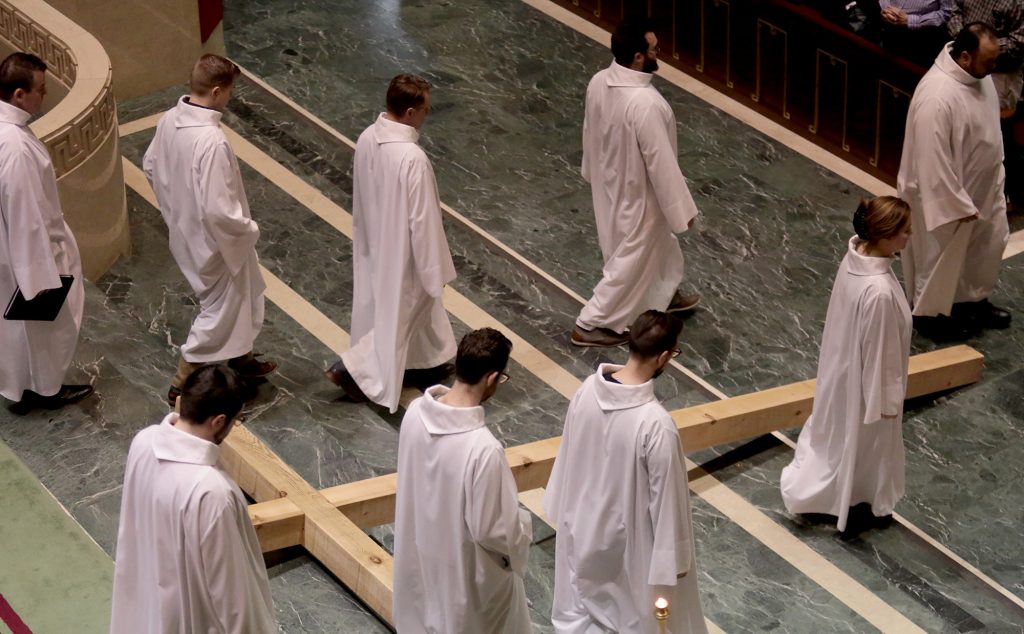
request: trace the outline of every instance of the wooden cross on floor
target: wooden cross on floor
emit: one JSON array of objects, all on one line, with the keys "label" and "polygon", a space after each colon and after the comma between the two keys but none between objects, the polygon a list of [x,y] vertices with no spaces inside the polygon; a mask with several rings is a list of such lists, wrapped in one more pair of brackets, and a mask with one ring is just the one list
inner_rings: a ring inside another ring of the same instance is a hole
[{"label": "wooden cross on floor", "polygon": [[[222,446],[221,465],[234,477],[241,489],[258,502],[248,509],[264,552],[301,545],[381,618],[392,625],[393,557],[365,533],[363,529],[393,522],[395,509],[396,473],[319,490],[312,486],[288,466],[243,425],[238,425]],[[686,451],[691,452],[717,445],[754,438],[768,433],[803,425],[811,409],[816,381],[810,380],[758,392],[672,411]],[[974,383],[981,378],[983,356],[968,346],[956,346],[911,357],[906,398],[915,398]],[[561,440],[556,437],[506,449],[506,453],[520,492],[545,487]]]}]

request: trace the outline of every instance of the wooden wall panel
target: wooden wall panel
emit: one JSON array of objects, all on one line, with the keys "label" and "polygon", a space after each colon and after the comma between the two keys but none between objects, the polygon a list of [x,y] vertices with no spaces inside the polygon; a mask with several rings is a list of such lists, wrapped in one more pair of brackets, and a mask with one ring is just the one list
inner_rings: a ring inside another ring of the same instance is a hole
[{"label": "wooden wall panel", "polygon": [[767,116],[887,182],[895,183],[909,98],[925,69],[896,57],[825,18],[812,7],[784,0],[553,0],[607,29],[613,28],[623,16],[644,14],[653,20],[662,52],[658,60],[676,67]]}]

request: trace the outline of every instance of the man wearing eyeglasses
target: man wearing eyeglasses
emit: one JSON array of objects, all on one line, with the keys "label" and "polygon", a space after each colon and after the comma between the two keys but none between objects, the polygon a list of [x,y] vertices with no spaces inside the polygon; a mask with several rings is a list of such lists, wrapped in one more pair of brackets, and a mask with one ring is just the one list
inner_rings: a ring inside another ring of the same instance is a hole
[{"label": "man wearing eyeglasses", "polygon": [[453,388],[438,385],[428,388],[422,397],[410,404],[400,430],[396,506],[393,610],[395,629],[403,634],[434,632],[501,632],[505,634],[526,634],[532,631],[523,582],[532,535],[530,514],[518,507],[517,488],[501,444],[485,426],[483,403],[509,378],[505,371],[513,344],[497,330],[484,328],[465,335],[457,348]]},{"label": "man wearing eyeglasses", "polygon": [[592,632],[655,632],[658,628],[652,612],[657,598],[666,598],[671,609],[668,630],[676,634],[707,633],[700,604],[685,459],[675,423],[655,396],[653,381],[677,354],[682,322],[667,313],[651,310],[640,315],[629,328],[629,357],[625,366],[601,364],[597,372],[586,380],[570,403],[559,450],[546,490],[543,507],[557,529],[552,623],[557,634]]},{"label": "man wearing eyeglasses", "polygon": [[611,40],[614,62],[593,77],[587,89],[583,139],[582,176],[591,186],[599,242],[603,258],[603,276],[576,321],[570,340],[576,346],[616,346],[627,342],[626,328],[641,312],[650,309],[678,312],[691,310],[699,303],[699,295],[683,295],[677,290],[684,276],[684,260],[676,235],[688,230],[699,213],[678,164],[676,119],[667,101],[652,85],[653,72],[657,69],[658,39],[648,23],[625,21],[618,26]]}]

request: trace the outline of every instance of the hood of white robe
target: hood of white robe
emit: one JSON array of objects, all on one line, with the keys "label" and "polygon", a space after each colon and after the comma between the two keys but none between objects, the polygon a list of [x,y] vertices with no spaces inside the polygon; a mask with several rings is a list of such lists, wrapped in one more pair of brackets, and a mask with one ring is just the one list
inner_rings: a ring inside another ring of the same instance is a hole
[{"label": "hood of white robe", "polygon": [[175,412],[166,416],[159,426],[156,437],[153,443],[154,454],[158,459],[191,464],[211,466],[217,463],[220,451],[219,446],[175,427],[175,423],[179,420],[179,415]]},{"label": "hood of white robe", "polygon": [[427,389],[420,401],[420,416],[427,431],[431,434],[437,435],[463,433],[484,427],[484,410],[482,406],[468,407],[454,407],[443,403],[437,400],[449,392],[450,388],[441,385],[437,385]]},{"label": "hood of white robe", "polygon": [[386,113],[380,113],[373,127],[373,132],[374,138],[378,144],[401,142],[417,143],[419,137],[419,133],[417,129],[411,126],[397,122],[387,118]]},{"label": "hood of white robe", "polygon": [[606,82],[608,86],[619,87],[641,87],[650,85],[654,74],[633,70],[623,66],[613,61],[610,66],[606,75]]},{"label": "hood of white robe", "polygon": [[21,127],[25,127],[32,115],[18,107],[0,100],[0,122],[11,123]]},{"label": "hood of white robe", "polygon": [[602,410],[609,411],[628,409],[645,404],[655,399],[653,379],[639,385],[626,385],[606,380],[603,376],[616,372],[625,366],[610,364],[600,364],[593,382],[596,399]]},{"label": "hood of white robe", "polygon": [[864,241],[856,236],[852,236],[848,242],[847,269],[851,274],[863,276],[882,275],[889,273],[894,257],[881,257],[861,255],[856,248]]},{"label": "hood of white robe", "polygon": [[952,42],[948,42],[940,52],[935,61],[935,65],[944,73],[960,83],[970,86],[980,83],[983,79],[975,77],[963,69],[950,54]]},{"label": "hood of white robe", "polygon": [[223,115],[223,113],[213,109],[191,104],[187,102],[188,96],[182,96],[179,100],[174,110],[174,124],[176,128],[215,126],[219,126]]}]

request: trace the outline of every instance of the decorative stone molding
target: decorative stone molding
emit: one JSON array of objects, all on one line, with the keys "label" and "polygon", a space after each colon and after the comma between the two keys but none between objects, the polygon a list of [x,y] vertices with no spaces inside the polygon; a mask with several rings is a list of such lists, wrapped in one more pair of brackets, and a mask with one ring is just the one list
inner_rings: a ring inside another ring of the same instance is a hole
[{"label": "decorative stone molding", "polygon": [[0,0],[0,35],[9,41],[15,48],[36,54],[46,62],[51,73],[69,88],[75,83],[77,65],[73,52],[60,40],[56,38],[39,24],[5,0]]}]

